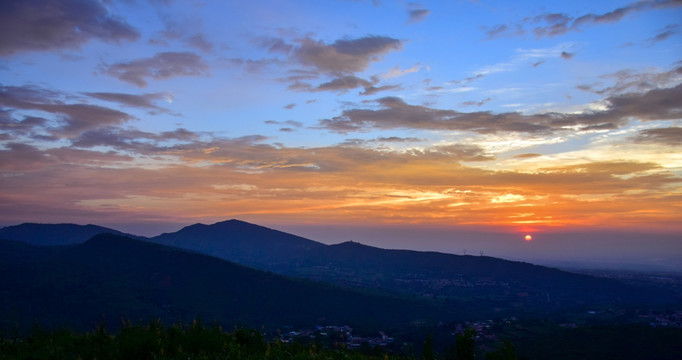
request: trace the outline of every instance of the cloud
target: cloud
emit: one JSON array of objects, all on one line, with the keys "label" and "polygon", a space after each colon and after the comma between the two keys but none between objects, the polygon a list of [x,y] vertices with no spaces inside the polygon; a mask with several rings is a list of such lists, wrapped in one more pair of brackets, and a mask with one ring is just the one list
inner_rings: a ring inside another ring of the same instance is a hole
[{"label": "cloud", "polygon": [[272,53],[276,53],[289,54],[294,47],[294,45],[286,43],[285,39],[273,37],[256,37],[253,41],[256,45],[267,50],[268,52]]},{"label": "cloud", "polygon": [[104,65],[104,72],[123,81],[133,84],[139,87],[145,87],[147,84],[146,78],[159,79],[165,79],[182,76],[197,76],[207,74],[209,68],[198,55],[191,52],[163,52],[149,58],[140,59],[126,62]]},{"label": "cloud", "polygon": [[39,110],[54,115],[54,120],[60,125],[50,130],[64,136],[73,136],[83,131],[102,126],[119,125],[133,119],[131,115],[123,112],[100,106],[81,103],[67,103],[63,102],[64,94],[37,87],[27,86],[18,87],[14,86],[0,86],[0,105],[6,106],[10,108],[26,110]]},{"label": "cloud", "polygon": [[210,52],[215,45],[205,37],[207,36],[201,30],[203,26],[203,19],[191,15],[191,12],[187,12],[175,13],[167,10],[172,1],[166,2],[157,2],[153,4],[155,7],[159,18],[163,24],[164,29],[156,34],[154,37],[149,40],[149,44],[168,45],[168,41],[177,41],[187,46],[193,47],[205,52]]},{"label": "cloud", "polygon": [[373,86],[372,82],[353,76],[342,76],[344,77],[337,78],[325,83],[319,85],[316,89],[318,91],[343,91],[360,87],[364,87],[367,88]]},{"label": "cloud", "polygon": [[296,107],[298,105],[295,103],[289,103],[291,104],[287,104],[287,105],[283,107],[286,109],[292,109]]},{"label": "cloud", "polygon": [[600,76],[601,79],[615,82],[610,86],[605,86],[600,82],[592,84],[582,84],[577,86],[578,90],[589,91],[601,95],[606,94],[612,96],[631,91],[643,92],[659,88],[666,88],[674,86],[682,82],[682,63],[678,62],[672,70],[662,71],[656,71],[640,72],[630,69],[621,70],[616,72]]},{"label": "cloud", "polygon": [[[227,62],[231,65],[240,66],[244,66],[248,72],[256,74],[256,73],[260,73],[266,68],[272,65],[277,65],[281,63],[280,59],[271,58],[252,60],[254,59],[233,58],[229,59],[221,59]],[[296,75],[292,75],[291,78],[303,78],[300,76]],[[283,79],[278,79],[283,81]]]},{"label": "cloud", "polygon": [[47,123],[46,119],[39,117],[30,116],[26,116],[21,120],[17,120],[10,116],[9,111],[5,111],[0,118],[0,130],[5,132],[15,134],[22,134],[22,135],[30,133],[33,130],[37,128],[39,129],[44,127]]},{"label": "cloud", "polygon": [[0,150],[0,171],[18,172],[27,171],[35,171],[53,166],[63,166],[71,164],[86,165],[112,165],[118,162],[129,162],[133,160],[133,157],[118,154],[113,152],[107,152],[80,150],[66,147],[54,148],[43,150],[28,144],[14,143],[7,143],[4,150]]},{"label": "cloud", "polygon": [[190,46],[201,50],[205,52],[209,52],[213,49],[213,45],[210,41],[206,39],[205,35],[202,33],[198,33],[188,37],[185,41],[188,46]]},{"label": "cloud", "polygon": [[546,133],[578,128],[585,130],[598,129],[611,129],[627,123],[632,117],[643,121],[672,120],[682,117],[682,84],[672,88],[656,89],[643,93],[629,93],[605,98],[606,109],[599,111],[588,111],[570,114],[548,113],[525,115],[519,113],[463,112],[435,109],[424,106],[409,105],[398,97],[385,97],[375,101],[382,108],[377,110],[365,109],[352,109],[344,110],[341,115],[330,119],[319,120],[319,126],[338,133],[365,131],[372,129],[393,129],[397,128],[460,131],[471,131],[481,133],[509,132]]},{"label": "cloud", "polygon": [[337,40],[332,44],[328,45],[320,41],[317,41],[307,38],[300,41],[300,46],[293,50],[293,55],[301,64],[315,68],[320,71],[327,73],[338,74],[348,74],[363,71],[367,68],[372,61],[378,61],[381,56],[395,50],[400,50],[402,47],[402,42],[396,39],[380,36],[369,36],[361,38],[345,40]]},{"label": "cloud", "polygon": [[109,42],[134,41],[138,39],[140,35],[133,27],[111,14],[103,4],[97,1],[79,0],[36,0],[32,1],[0,1],[0,55],[5,56],[20,52],[33,51],[46,51],[78,48],[93,39]]},{"label": "cloud", "polygon": [[[477,80],[493,74],[515,71],[520,68],[527,67],[530,62],[534,68],[544,63],[549,58],[557,58],[562,57],[566,59],[574,55],[566,52],[565,49],[576,46],[573,43],[567,42],[548,48],[531,48],[529,49],[519,48],[515,50],[515,54],[508,60],[480,68],[474,71],[474,74],[465,78],[456,80],[449,81],[447,85],[459,85],[463,86],[471,83]],[[462,88],[458,89],[452,89],[448,91],[458,90],[462,91],[469,88]]]},{"label": "cloud", "polygon": [[47,156],[37,148],[26,144],[16,143],[9,143],[4,145],[8,149],[4,150],[0,150],[0,168],[4,171],[27,171],[44,167],[44,166],[55,163],[55,160]]},{"label": "cloud", "polygon": [[428,66],[426,67],[425,67],[420,64],[416,64],[411,67],[407,69],[402,70],[397,66],[393,67],[392,69],[385,73],[380,76],[381,78],[386,79],[397,77],[400,77],[409,73],[419,72],[422,68],[427,68],[425,69],[430,70]]},{"label": "cloud", "polygon": [[532,18],[526,18],[520,23],[509,26],[504,24],[495,26],[485,31],[489,39],[511,36],[520,36],[526,33],[524,26],[529,24],[533,27],[532,32],[537,38],[558,36],[573,31],[578,31],[585,27],[590,26],[617,22],[629,15],[640,12],[669,8],[682,6],[682,3],[678,0],[656,0],[652,1],[637,1],[605,13],[597,14],[592,13],[576,16],[560,13],[545,13]]},{"label": "cloud", "polygon": [[575,53],[571,53],[564,51],[561,52],[561,57],[566,60],[568,60],[572,59],[575,55]]},{"label": "cloud", "polygon": [[672,24],[666,26],[662,29],[653,37],[647,40],[648,45],[651,46],[659,42],[664,41],[673,36],[680,33],[680,24]]},{"label": "cloud", "polygon": [[264,122],[265,124],[274,125],[287,125],[290,127],[300,128],[303,127],[303,123],[298,121],[292,120],[288,120],[283,122],[272,120],[268,120]]},{"label": "cloud", "polygon": [[382,85],[384,86],[374,87],[376,86],[365,87],[365,90],[359,93],[360,95],[365,96],[373,95],[383,91],[398,90],[403,88],[399,85]]},{"label": "cloud", "polygon": [[410,24],[420,22],[424,20],[430,13],[431,11],[427,9],[412,9],[414,10],[409,10],[408,15],[409,17],[407,23]]},{"label": "cloud", "polygon": [[494,114],[487,112],[463,113],[452,110],[443,110],[406,104],[402,99],[394,97],[385,97],[376,101],[383,108],[378,110],[360,109],[352,109],[343,111],[342,115],[331,119],[324,119],[319,122],[320,126],[336,132],[343,133],[368,130],[373,128],[378,129],[387,129],[402,128],[440,130],[465,130],[481,132],[511,131],[532,132],[550,131],[549,125],[531,123],[522,115],[515,113]]},{"label": "cloud", "polygon": [[491,101],[491,98],[489,97],[480,101],[467,101],[460,103],[460,106],[477,106],[479,107],[485,104],[490,101]]},{"label": "cloud", "polygon": [[682,146],[682,128],[678,127],[669,127],[667,128],[660,128],[648,129],[640,131],[638,135],[635,137],[635,141],[643,143],[653,143],[677,147]]},{"label": "cloud", "polygon": [[163,112],[169,112],[169,110],[154,104],[153,101],[163,100],[162,101],[172,102],[173,98],[172,94],[168,93],[154,93],[139,95],[137,95],[122,93],[92,92],[85,92],[84,95],[102,100],[113,102],[128,106],[153,110]]},{"label": "cloud", "polygon": [[331,80],[314,87],[311,84],[299,81],[289,84],[288,89],[298,91],[316,92],[325,91],[346,92],[352,89],[361,88],[365,89],[358,94],[363,96],[372,95],[384,91],[400,89],[401,85],[393,85],[373,86],[378,83],[377,77],[373,77],[371,81],[367,80],[351,75],[345,75]]},{"label": "cloud", "polygon": [[488,29],[485,31],[487,38],[492,39],[500,38],[505,37],[520,36],[525,34],[526,32],[520,24],[512,26],[501,24]]},{"label": "cloud", "polygon": [[525,159],[534,158],[542,156],[542,154],[534,153],[523,153],[525,154],[521,154],[514,156],[514,158],[521,159]]},{"label": "cloud", "polygon": [[180,143],[191,143],[196,141],[200,138],[196,133],[180,128],[173,131],[169,131],[158,133],[153,133],[130,129],[109,126],[87,131],[80,134],[76,137],[71,139],[71,145],[77,148],[109,147],[123,151],[127,151],[141,155],[148,156],[154,155],[168,151]]},{"label": "cloud", "polygon": [[[266,216],[284,219],[305,215],[308,220],[329,219],[331,214],[342,221],[393,221],[399,219],[425,223],[446,220],[450,223],[515,225],[520,213],[536,213],[522,219],[558,225],[587,224],[597,225],[612,221],[630,225],[647,223],[674,224],[679,218],[674,195],[668,189],[680,180],[657,164],[632,161],[587,161],[565,165],[548,165],[531,171],[494,171],[462,165],[459,161],[491,160],[492,156],[474,145],[453,144],[422,148],[409,148],[404,151],[343,145],[312,148],[294,148],[264,144],[264,137],[199,140],[169,147],[158,154],[179,159],[172,165],[145,169],[110,152],[97,154],[89,150],[79,150],[89,162],[68,163],[70,149],[59,148],[53,153],[30,147],[15,146],[0,151],[0,168],[17,170],[4,178],[0,206],[30,207],[34,212],[45,212],[44,216],[59,214],[76,218],[86,212],[94,213],[87,216],[142,217],[186,219],[200,213],[203,217]],[[518,195],[517,202],[499,202],[491,207],[491,201],[507,194]],[[641,217],[641,210],[656,209],[656,219]]]},{"label": "cloud", "polygon": [[377,143],[406,143],[419,142],[424,141],[424,139],[413,137],[405,137],[391,136],[389,137],[381,137],[373,139],[368,140],[360,139],[348,139],[342,144],[347,145],[362,146],[366,144]]}]

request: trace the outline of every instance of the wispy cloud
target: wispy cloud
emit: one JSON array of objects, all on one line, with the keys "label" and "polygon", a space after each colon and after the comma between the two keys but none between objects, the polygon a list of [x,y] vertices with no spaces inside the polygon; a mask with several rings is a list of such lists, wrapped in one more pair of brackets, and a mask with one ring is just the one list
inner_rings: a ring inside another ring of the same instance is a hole
[{"label": "wispy cloud", "polygon": [[169,93],[156,93],[137,95],[122,93],[92,92],[85,92],[84,95],[102,100],[118,103],[127,106],[141,108],[150,110],[154,112],[161,112],[167,113],[171,112],[167,109],[154,104],[154,101],[165,101],[172,104],[173,96]]},{"label": "wispy cloud", "polygon": [[426,9],[413,9],[408,11],[408,24],[417,23],[422,21],[426,19],[426,18],[431,12],[430,10]]},{"label": "wispy cloud", "polygon": [[[611,96],[627,92],[643,92],[654,89],[672,87],[682,83],[682,64],[678,62],[671,70],[662,70],[654,69],[646,71],[637,71],[630,69],[626,69],[600,76],[600,81],[592,84],[582,84],[576,87],[584,91],[589,91],[601,95],[607,94]],[[606,82],[611,84],[604,84]]]},{"label": "wispy cloud", "polygon": [[423,66],[420,64],[416,64],[411,67],[407,69],[401,69],[400,67],[396,66],[391,69],[385,73],[380,75],[381,78],[386,79],[394,78],[403,76],[410,73],[414,73],[418,72],[423,69],[430,70],[429,66]]},{"label": "wispy cloud", "polygon": [[672,24],[666,26],[660,30],[655,36],[647,40],[647,45],[651,46],[659,42],[664,41],[671,37],[680,33],[680,24]]},{"label": "wispy cloud", "polygon": [[523,35],[527,33],[526,26],[532,27],[532,32],[537,38],[558,36],[573,31],[579,31],[585,27],[603,24],[619,22],[627,16],[639,12],[682,6],[679,0],[654,0],[650,1],[637,1],[605,13],[598,14],[590,13],[577,16],[561,13],[545,13],[531,18],[527,18],[517,24],[509,25],[501,24],[486,29],[487,38],[498,38]]}]

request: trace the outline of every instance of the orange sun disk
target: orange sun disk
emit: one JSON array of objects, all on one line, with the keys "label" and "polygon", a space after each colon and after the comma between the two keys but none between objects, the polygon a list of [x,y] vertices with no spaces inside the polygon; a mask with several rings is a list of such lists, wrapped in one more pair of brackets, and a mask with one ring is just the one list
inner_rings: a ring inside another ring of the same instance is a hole
[{"label": "orange sun disk", "polygon": [[525,240],[527,241],[531,241],[532,240],[532,236],[529,234],[525,236]]}]

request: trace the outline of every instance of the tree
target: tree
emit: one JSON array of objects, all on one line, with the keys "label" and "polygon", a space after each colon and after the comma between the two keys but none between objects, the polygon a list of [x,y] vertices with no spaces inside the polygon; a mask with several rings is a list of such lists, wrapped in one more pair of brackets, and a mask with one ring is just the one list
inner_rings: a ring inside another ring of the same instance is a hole
[{"label": "tree", "polygon": [[515,352],[515,349],[513,344],[507,340],[505,340],[502,348],[496,351],[486,353],[485,358],[487,360],[517,360],[518,358]]},{"label": "tree", "polygon": [[461,333],[457,335],[456,340],[456,360],[471,360],[475,359],[475,344],[476,332],[473,328],[468,327]]},{"label": "tree", "polygon": [[431,334],[428,334],[423,345],[423,352],[422,350],[423,357],[422,355],[423,360],[435,360],[436,358],[433,349],[433,338]]}]

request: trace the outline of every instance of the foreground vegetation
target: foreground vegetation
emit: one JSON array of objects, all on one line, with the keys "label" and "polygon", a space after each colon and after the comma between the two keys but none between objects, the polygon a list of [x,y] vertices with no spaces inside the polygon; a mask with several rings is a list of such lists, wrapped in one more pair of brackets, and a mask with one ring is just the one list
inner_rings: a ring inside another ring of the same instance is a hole
[{"label": "foreground vegetation", "polygon": [[[420,346],[420,353],[417,357],[411,352],[396,352],[378,347],[373,348],[365,344],[359,349],[348,350],[345,343],[337,343],[330,346],[324,346],[314,341],[305,343],[299,342],[286,343],[279,340],[266,341],[259,331],[248,329],[235,329],[231,331],[224,331],[219,325],[205,326],[199,321],[195,320],[189,326],[178,323],[166,328],[161,321],[154,321],[142,326],[124,322],[120,332],[116,335],[109,334],[103,324],[90,333],[77,333],[70,330],[46,331],[36,326],[30,336],[23,338],[6,336],[0,339],[0,360],[49,359],[59,360],[74,359],[124,360],[133,359],[141,360],[150,359],[186,360],[191,359],[322,359],[334,360],[413,359],[435,360],[440,358],[465,360],[475,358],[475,331],[468,329],[457,337],[457,341],[441,357],[434,351],[432,337],[428,335]],[[494,360],[515,360],[513,345],[507,343],[500,351],[487,353],[484,358]]]},{"label": "foreground vegetation", "polygon": [[117,335],[108,334],[104,325],[89,333],[81,334],[66,330],[46,332],[37,327],[30,336],[24,339],[5,339],[0,342],[0,359],[136,359],[140,360],[151,359],[312,359],[320,358],[333,359],[369,359],[373,358],[359,353],[350,352],[342,348],[330,350],[319,349],[314,346],[281,343],[277,341],[266,343],[259,331],[242,329],[226,332],[219,325],[205,326],[198,320],[189,325],[176,324],[167,328],[159,321],[153,321],[144,326],[134,326],[126,322]]},{"label": "foreground vegetation", "polygon": [[[69,330],[45,331],[36,326],[30,335],[23,337],[5,335],[0,338],[0,360],[56,359],[142,360],[149,359],[185,360],[208,359],[270,359],[385,360],[389,359],[458,360],[478,359],[493,360],[544,359],[679,359],[682,352],[682,329],[671,327],[664,328],[633,324],[628,325],[588,326],[571,329],[561,329],[533,322],[515,325],[500,332],[507,340],[495,342],[483,341],[474,329],[468,328],[453,337],[445,344],[428,333],[411,343],[401,343],[401,347],[371,347],[365,342],[360,348],[348,349],[343,341],[333,342],[320,342],[319,338],[300,341],[284,342],[278,339],[266,340],[260,331],[239,328],[227,332],[217,324],[205,326],[199,320],[188,324],[176,323],[168,328],[160,321],[152,321],[145,325],[134,325],[125,321],[117,334],[108,333],[104,324],[90,332],[80,333]],[[440,338],[446,334],[436,333]]]}]

